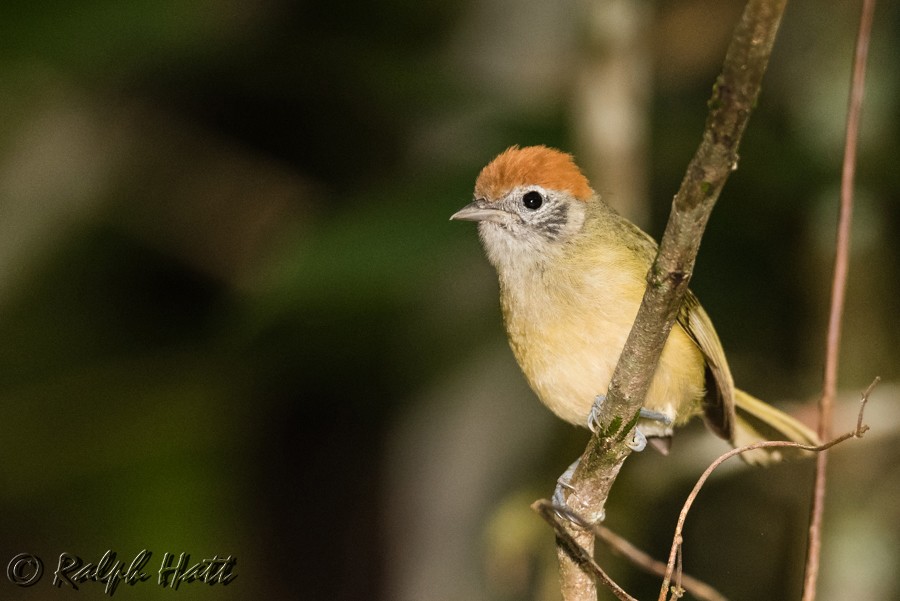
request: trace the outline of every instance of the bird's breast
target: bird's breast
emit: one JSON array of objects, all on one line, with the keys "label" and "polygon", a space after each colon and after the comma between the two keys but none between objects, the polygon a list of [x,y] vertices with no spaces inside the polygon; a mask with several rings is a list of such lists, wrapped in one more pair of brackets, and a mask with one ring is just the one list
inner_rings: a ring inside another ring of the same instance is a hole
[{"label": "bird's breast", "polygon": [[529,383],[544,404],[561,418],[574,424],[585,425],[594,398],[600,394],[606,394],[611,377],[639,306],[642,288],[617,282],[614,273],[603,283],[598,275],[596,283],[584,278],[576,280],[563,273],[544,273],[540,276],[513,286],[507,283],[503,286],[502,302],[505,322],[512,350]]},{"label": "bird's breast", "polygon": [[[642,278],[612,268],[586,272],[582,270],[582,278],[572,278],[566,273],[544,271],[539,276],[513,283],[501,281],[501,294],[504,317],[511,348],[530,385],[543,403],[563,420],[584,426],[595,397],[607,393],[612,375],[638,310],[644,289]],[[698,412],[704,388],[703,375],[704,360],[698,348],[684,331],[676,324],[665,346],[644,405],[648,408],[665,413],[679,422]]]}]

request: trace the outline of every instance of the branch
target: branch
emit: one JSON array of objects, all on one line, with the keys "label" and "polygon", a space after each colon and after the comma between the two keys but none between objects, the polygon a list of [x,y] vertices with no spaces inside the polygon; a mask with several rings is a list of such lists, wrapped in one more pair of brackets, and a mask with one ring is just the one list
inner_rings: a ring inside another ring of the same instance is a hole
[{"label": "branch", "polygon": [[[667,565],[655,559],[606,527],[596,523],[593,528],[595,535],[613,550],[626,558],[634,564],[648,573],[664,577],[667,569]],[[686,574],[682,574],[679,588],[683,588],[684,592],[688,592],[701,601],[728,601],[723,595],[706,583]]]},{"label": "branch", "polygon": [[[630,451],[627,445],[660,356],[688,286],[702,234],[714,205],[729,175],[737,167],[738,146],[757,99],[786,0],[749,0],[732,38],[721,73],[715,83],[701,143],[688,167],[680,188],[674,199],[668,223],[655,261],[648,274],[648,285],[636,319],[619,360],[598,420],[601,427],[586,449],[572,478],[573,489],[567,500],[570,509],[596,523],[601,517],[609,491]],[[596,585],[561,547],[558,552],[564,600],[596,600]],[[593,552],[593,538],[590,531],[569,524],[569,532],[586,551]]]},{"label": "branch", "polygon": [[681,574],[681,553],[683,546],[682,532],[689,512],[700,491],[714,471],[727,460],[737,455],[760,448],[790,448],[822,453],[834,446],[852,438],[862,438],[869,428],[864,422],[864,412],[872,392],[881,379],[876,377],[861,396],[855,429],[824,444],[816,446],[787,441],[762,441],[727,451],[711,463],[700,477],[686,500],[679,515],[667,564],[662,564],[607,528],[597,523],[589,523],[570,509],[557,507],[547,500],[540,500],[532,504],[532,509],[544,518],[554,529],[560,546],[579,567],[605,585],[622,601],[635,601],[632,597],[610,578],[593,558],[593,553],[582,547],[567,528],[565,520],[576,524],[606,543],[613,549],[646,571],[664,577],[658,601],[668,600],[669,588],[674,574],[676,578],[672,593],[673,598],[681,598],[681,592],[689,592],[702,601],[726,601],[724,596],[709,585],[690,576]]},{"label": "branch", "polygon": [[[566,511],[566,517],[581,524],[584,531],[590,532],[592,526],[582,521],[580,517],[573,512],[555,507],[549,500],[541,499],[532,504],[531,508],[536,512],[552,526],[556,534],[558,547],[561,552],[565,552],[572,563],[580,568],[584,574],[589,574],[609,588],[620,601],[637,601],[610,578],[594,559],[592,550],[585,549],[567,527],[570,523],[561,521],[557,517],[560,511]],[[566,583],[564,579],[563,586],[564,599],[566,597]],[[597,601],[595,596],[592,601]]]},{"label": "branch", "polygon": [[[860,116],[864,93],[865,69],[874,11],[875,0],[864,0],[858,29],[849,98],[842,174],[840,211],[836,245],[836,252],[826,351],[823,390],[819,405],[820,409],[818,431],[821,440],[828,439],[831,429],[833,408],[837,387],[837,378],[842,320],[849,262],[849,252],[853,202],[853,187]],[[823,452],[818,454],[817,459],[808,537],[808,544],[802,601],[811,601],[815,600],[821,552],[821,535],[826,489],[828,454]]]},{"label": "branch", "polygon": [[[666,573],[666,565],[654,559],[602,525],[582,522],[580,516],[567,509],[555,507],[552,503],[546,500],[538,500],[530,506],[553,527],[560,545],[566,549],[573,561],[610,589],[620,601],[636,601],[607,575],[588,551],[579,545],[572,535],[564,527],[559,519],[567,519],[578,523],[586,530],[590,530],[598,538],[639,567],[650,573],[662,576]],[[728,601],[720,593],[705,583],[691,576],[683,575],[681,583],[685,591],[689,592],[702,601]],[[560,512],[566,517],[561,518]]]},{"label": "branch", "polygon": [[871,393],[881,379],[877,377],[865,391],[862,395],[855,430],[833,439],[826,443],[817,446],[785,441],[763,441],[730,450],[719,457],[707,468],[698,480],[688,497],[681,511],[676,527],[671,550],[659,597],[659,601],[667,599],[668,589],[675,567],[677,555],[680,553],[683,541],[682,534],[687,515],[693,503],[703,486],[714,470],[730,458],[745,452],[761,448],[791,448],[815,452],[820,455],[832,447],[852,438],[861,438],[869,430],[869,426],[863,423],[863,419],[865,408]]}]

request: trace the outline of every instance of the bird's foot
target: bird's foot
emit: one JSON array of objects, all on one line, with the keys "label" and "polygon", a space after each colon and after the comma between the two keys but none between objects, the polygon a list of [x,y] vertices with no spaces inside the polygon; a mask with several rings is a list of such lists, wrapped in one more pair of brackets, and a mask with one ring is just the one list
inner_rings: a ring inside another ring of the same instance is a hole
[{"label": "bird's foot", "polygon": [[[581,459],[572,463],[558,479],[552,498],[552,502],[558,516],[580,525],[583,520],[576,515],[569,507],[567,500],[567,492],[574,490],[571,481]],[[600,410],[606,398],[604,395],[598,395],[595,399],[590,411],[587,426],[595,435],[600,428],[599,420]],[[667,426],[672,424],[672,418],[663,413],[647,409],[640,408],[639,418],[658,421]],[[647,446],[647,438],[640,429],[636,427],[633,439],[628,445],[633,451],[640,452]],[[602,512],[596,518],[595,522],[603,521],[606,515]]]},{"label": "bird's foot", "polygon": [[557,480],[557,483],[552,498],[553,506],[560,507],[566,507],[566,490],[570,491],[574,489],[571,483],[572,476],[580,461],[580,459],[572,463]]},{"label": "bird's foot", "polygon": [[662,423],[667,426],[672,425],[673,419],[669,416],[661,412],[651,410],[644,408],[640,409],[639,417],[645,419],[649,419],[654,421],[658,421]]},{"label": "bird's foot", "polygon": [[[667,426],[671,425],[673,421],[671,417],[663,413],[647,409],[642,407],[639,413],[639,417],[643,419],[647,419],[660,422]],[[641,452],[646,448],[647,442],[647,438],[641,430],[639,426],[635,426],[633,441],[627,446],[636,452]]]},{"label": "bird's foot", "polygon": [[[557,514],[561,518],[566,519],[578,525],[584,526],[584,520],[575,514],[570,508],[567,501],[567,495],[566,491],[572,491],[574,488],[571,482],[574,473],[580,462],[580,458],[570,465],[558,479],[552,498],[552,502]],[[601,511],[595,522],[602,522],[605,518],[605,512]]]},{"label": "bird's foot", "polygon": [[587,422],[587,426],[592,433],[596,434],[600,427],[599,419],[602,406],[606,399],[605,395],[600,394],[595,397],[588,416]]},{"label": "bird's foot", "polygon": [[[606,399],[606,395],[596,395],[588,416],[587,425],[591,432],[596,434],[600,427],[599,419],[602,406]],[[647,409],[642,407],[638,416],[643,419],[647,419],[660,422],[667,426],[672,424],[672,418],[664,413]],[[636,427],[633,439],[628,445],[633,451],[638,452],[643,451],[647,443],[647,438],[641,431],[639,427]],[[574,466],[570,467],[574,471]]]},{"label": "bird's foot", "polygon": [[647,442],[647,437],[643,434],[639,428],[635,427],[634,434],[631,442],[626,445],[634,452],[642,452],[646,448]]}]

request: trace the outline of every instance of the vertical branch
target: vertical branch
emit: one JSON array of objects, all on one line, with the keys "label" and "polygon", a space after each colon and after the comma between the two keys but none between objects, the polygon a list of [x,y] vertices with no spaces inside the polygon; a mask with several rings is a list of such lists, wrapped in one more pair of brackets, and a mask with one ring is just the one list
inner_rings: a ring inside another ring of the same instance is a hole
[{"label": "vertical branch", "polygon": [[[849,259],[850,236],[852,220],[853,193],[859,125],[864,92],[865,70],[874,12],[875,0],[863,0],[862,12],[857,36],[848,108],[840,199],[840,211],[836,244],[836,252],[827,338],[823,390],[819,406],[820,410],[818,432],[821,441],[831,437],[833,407],[837,389],[839,352]],[[802,601],[811,601],[815,600],[821,553],[821,533],[826,490],[828,451],[817,454],[812,507],[809,528],[807,557]]]},{"label": "vertical branch", "polygon": [[[628,452],[628,436],[650,384],[661,352],[675,319],[692,273],[701,237],[714,205],[729,175],[736,168],[739,144],[758,96],[786,0],[750,0],[735,30],[721,73],[716,81],[700,146],[689,164],[680,188],[674,199],[667,227],[661,240],[658,255],[647,276],[648,284],[639,311],[616,368],[598,421],[602,424],[599,444],[590,444],[573,476],[574,493],[569,497],[571,508],[585,515],[601,516],[606,494]],[[597,473],[592,486],[578,486],[588,475]]]},{"label": "vertical branch", "polygon": [[[592,438],[572,478],[572,490],[567,500],[569,507],[592,523],[600,519],[610,489],[629,452],[628,443],[664,345],[686,292],[704,229],[714,205],[728,177],[737,165],[738,147],[757,99],[787,0],[749,0],[734,33],[726,55],[722,71],[715,83],[701,142],[689,165],[673,203],[668,223],[656,259],[647,276],[648,284],[639,311],[612,378],[606,401],[601,408],[599,435]],[[567,601],[596,599],[597,591],[593,578],[587,576],[566,548],[558,548],[563,595]],[[565,528],[579,544],[590,550],[593,546],[592,532],[568,523]]]},{"label": "vertical branch", "polygon": [[656,364],[686,292],[705,227],[715,203],[729,176],[737,166],[739,144],[758,96],[784,8],[786,0],[749,0],[734,32],[721,72],[715,83],[701,144],[689,164],[685,176],[675,197],[656,260],[647,277],[648,285],[637,317],[612,378],[607,402],[602,407],[599,423],[608,425],[617,415],[626,422],[638,411],[650,385]]}]

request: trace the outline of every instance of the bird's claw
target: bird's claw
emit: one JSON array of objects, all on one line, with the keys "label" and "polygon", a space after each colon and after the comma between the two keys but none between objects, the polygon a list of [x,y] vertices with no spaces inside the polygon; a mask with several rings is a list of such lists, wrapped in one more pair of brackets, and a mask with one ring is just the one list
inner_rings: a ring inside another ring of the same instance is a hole
[{"label": "bird's claw", "polygon": [[[660,422],[667,426],[671,425],[673,421],[671,417],[664,413],[647,409],[642,407],[639,413],[639,417],[643,419],[647,419]],[[639,427],[635,427],[633,441],[627,445],[633,452],[642,452],[646,447],[647,443],[647,439]]]},{"label": "bird's claw", "polygon": [[[596,434],[600,428],[600,424],[599,420],[601,408],[606,399],[606,395],[597,395],[595,398],[588,415],[587,426],[593,434]],[[672,424],[673,420],[671,417],[661,412],[651,410],[642,407],[639,413],[639,417],[643,419],[647,419],[660,422],[667,426]],[[632,442],[627,445],[635,452],[641,452],[646,448],[647,440],[645,435],[636,426],[634,436]],[[554,495],[554,502],[557,493],[559,493],[559,486],[557,486],[557,491]]]},{"label": "bird's claw", "polygon": [[639,428],[635,428],[633,438],[631,442],[626,445],[634,452],[642,452],[646,448],[647,442],[647,437],[643,434]]},{"label": "bird's claw", "polygon": [[565,490],[574,490],[574,488],[571,483],[572,476],[579,463],[580,460],[575,460],[564,472],[557,480],[557,483],[552,498],[554,506],[562,508],[567,507]]},{"label": "bird's claw", "polygon": [[[580,460],[575,460],[558,479],[552,498],[552,502],[558,516],[580,525],[580,519],[569,508],[567,501],[567,491],[575,490],[571,481]],[[596,395],[588,415],[587,426],[594,435],[600,430],[600,411],[606,399],[606,395]],[[647,409],[640,408],[639,418],[658,421],[668,426],[673,422],[672,418],[663,413]],[[639,428],[635,427],[633,439],[627,446],[633,451],[638,452],[643,451],[647,444],[647,438]],[[602,521],[605,517],[602,512],[596,521]]]},{"label": "bird's claw", "polygon": [[601,408],[606,399],[605,395],[600,394],[596,396],[589,412],[587,422],[587,426],[592,433],[596,435],[600,427],[599,421]]},{"label": "bird's claw", "polygon": [[605,519],[605,512],[601,510],[599,514],[593,522],[589,522],[577,514],[569,507],[566,496],[566,490],[572,491],[575,487],[570,483],[574,473],[580,461],[580,459],[572,463],[558,479],[552,498],[552,503],[559,518],[564,519],[584,528],[585,524],[601,522]]}]

